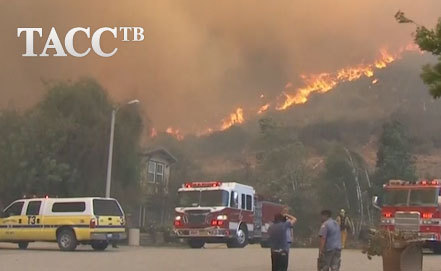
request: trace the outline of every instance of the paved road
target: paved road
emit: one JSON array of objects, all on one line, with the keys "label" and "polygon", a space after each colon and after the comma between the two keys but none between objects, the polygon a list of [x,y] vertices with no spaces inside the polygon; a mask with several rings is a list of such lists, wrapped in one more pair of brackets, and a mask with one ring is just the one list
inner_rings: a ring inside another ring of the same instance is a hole
[{"label": "paved road", "polygon": [[[265,271],[270,270],[268,250],[255,246],[249,246],[244,249],[228,249],[221,245],[210,245],[203,249],[195,250],[183,248],[141,248],[123,247],[116,249],[110,249],[104,252],[94,252],[87,246],[80,246],[77,252],[59,252],[55,244],[36,243],[31,245],[27,251],[16,250],[14,245],[0,244],[0,271],[60,271],[94,270],[117,271],[169,271],[200,271],[222,270],[241,271],[249,270],[258,271]],[[369,260],[358,250],[344,250],[343,255],[343,265],[341,271],[370,271],[381,270],[381,261],[379,257]],[[290,256],[290,271],[316,271],[315,266],[317,251],[313,249],[294,249]],[[441,271],[441,256],[426,255],[424,259],[424,271]]]}]

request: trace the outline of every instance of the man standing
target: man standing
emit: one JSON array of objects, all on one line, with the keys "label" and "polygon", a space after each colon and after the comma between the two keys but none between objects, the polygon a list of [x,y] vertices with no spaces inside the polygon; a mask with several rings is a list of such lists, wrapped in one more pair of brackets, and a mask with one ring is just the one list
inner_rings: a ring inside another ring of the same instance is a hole
[{"label": "man standing", "polygon": [[288,237],[288,231],[290,234],[292,226],[296,223],[297,219],[293,216],[286,214],[280,214],[275,215],[274,222],[270,227],[268,231],[269,235],[269,239],[271,247],[271,253],[272,271],[287,271],[288,265],[290,242],[291,241]]},{"label": "man standing", "polygon": [[341,238],[342,248],[343,250],[346,246],[346,242],[348,233],[348,231],[352,231],[353,228],[351,222],[344,209],[341,209],[339,214],[336,219],[336,221],[340,226],[341,234]]},{"label": "man standing", "polygon": [[333,219],[331,211],[327,210],[323,210],[321,213],[322,224],[319,232],[320,242],[319,248],[318,271],[339,271],[341,263],[341,233],[339,224]]}]

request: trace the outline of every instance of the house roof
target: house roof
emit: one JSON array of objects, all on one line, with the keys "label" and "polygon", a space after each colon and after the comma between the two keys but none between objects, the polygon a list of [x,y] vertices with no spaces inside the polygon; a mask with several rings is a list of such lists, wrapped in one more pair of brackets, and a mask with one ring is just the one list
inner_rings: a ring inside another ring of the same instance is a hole
[{"label": "house roof", "polygon": [[151,157],[157,155],[163,156],[170,164],[176,163],[177,161],[177,159],[169,152],[164,148],[160,147],[156,147],[158,148],[152,148],[144,150],[146,151],[141,152],[141,156]]}]

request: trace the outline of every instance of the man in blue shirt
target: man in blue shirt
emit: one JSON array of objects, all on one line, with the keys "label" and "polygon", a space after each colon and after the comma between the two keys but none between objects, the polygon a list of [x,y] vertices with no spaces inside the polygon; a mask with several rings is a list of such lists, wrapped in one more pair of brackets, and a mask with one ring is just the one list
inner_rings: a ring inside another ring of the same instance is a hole
[{"label": "man in blue shirt", "polygon": [[270,227],[268,231],[269,235],[269,239],[271,246],[271,253],[272,271],[286,271],[288,267],[289,250],[291,243],[290,237],[291,229],[296,222],[296,217],[286,214],[280,214],[275,214],[274,223]]},{"label": "man in blue shirt", "polygon": [[331,211],[327,210],[323,210],[321,213],[322,219],[322,224],[319,233],[320,241],[318,266],[320,271],[339,271],[341,263],[341,233],[339,224],[333,219]]}]

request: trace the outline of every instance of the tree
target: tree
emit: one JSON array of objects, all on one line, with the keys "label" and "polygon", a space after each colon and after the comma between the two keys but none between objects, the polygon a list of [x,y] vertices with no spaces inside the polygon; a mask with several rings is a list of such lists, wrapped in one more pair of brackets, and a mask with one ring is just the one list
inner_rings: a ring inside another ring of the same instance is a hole
[{"label": "tree", "polygon": [[304,146],[288,128],[280,125],[271,119],[262,119],[259,121],[260,129],[260,136],[254,144],[257,151],[256,158],[257,162],[256,169],[257,189],[268,199],[275,202],[279,201],[281,203],[289,206],[297,218],[301,221],[296,227],[296,231],[300,236],[309,237],[313,233],[316,219],[319,209],[317,205],[316,194],[312,190],[311,171],[307,163],[306,151]]},{"label": "tree", "polygon": [[325,170],[320,182],[317,183],[320,196],[320,200],[323,206],[333,210],[339,210],[343,208],[347,210],[349,214],[353,217],[356,223],[355,233],[358,234],[362,225],[366,224],[366,218],[369,217],[369,204],[368,195],[362,191],[366,191],[371,187],[366,172],[366,164],[361,156],[345,147],[336,144],[329,152],[325,160]]},{"label": "tree", "polygon": [[[22,114],[11,112],[4,112],[0,117],[0,123],[2,127],[0,134],[0,156],[3,161],[7,161],[6,165],[0,166],[0,192],[3,200],[10,201],[24,195],[50,196],[99,196],[104,195],[107,154],[110,120],[112,105],[104,89],[94,79],[82,79],[72,83],[61,82],[47,87],[48,91],[40,103]],[[113,168],[113,195],[123,197],[129,186],[136,186],[138,178],[137,150],[142,127],[141,116],[135,107],[120,109],[115,132],[115,152]],[[127,200],[136,198],[127,196]]]},{"label": "tree", "polygon": [[391,179],[414,180],[416,179],[416,174],[414,162],[411,151],[411,146],[410,141],[402,124],[397,121],[392,121],[384,124],[382,133],[379,140],[379,146],[377,156],[375,179],[377,185],[380,186],[382,185]]},{"label": "tree", "polygon": [[428,85],[431,95],[435,98],[441,98],[441,18],[439,18],[437,25],[433,29],[429,29],[424,26],[420,25],[416,23],[412,20],[406,17],[402,11],[398,11],[395,16],[396,20],[400,23],[411,23],[417,26],[415,35],[414,36],[415,43],[419,46],[422,51],[429,52],[438,57],[438,63],[432,65],[428,64],[423,67],[423,71],[421,77],[424,83]]}]

